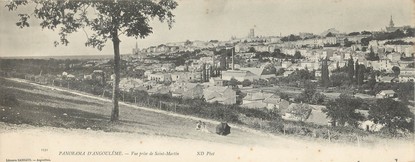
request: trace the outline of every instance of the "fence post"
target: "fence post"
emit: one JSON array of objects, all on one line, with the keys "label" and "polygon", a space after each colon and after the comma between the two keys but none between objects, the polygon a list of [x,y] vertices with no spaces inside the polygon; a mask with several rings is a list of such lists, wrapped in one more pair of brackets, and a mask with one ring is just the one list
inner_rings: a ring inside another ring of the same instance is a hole
[{"label": "fence post", "polygon": [[134,99],[134,103],[137,104],[137,97],[135,95]]},{"label": "fence post", "polygon": [[330,130],[328,130],[328,139],[330,143],[331,141],[331,139]]},{"label": "fence post", "polygon": [[159,109],[161,110],[162,109],[161,102],[160,100],[159,102]]},{"label": "fence post", "polygon": [[177,105],[178,104],[174,103],[174,111],[176,114]]}]

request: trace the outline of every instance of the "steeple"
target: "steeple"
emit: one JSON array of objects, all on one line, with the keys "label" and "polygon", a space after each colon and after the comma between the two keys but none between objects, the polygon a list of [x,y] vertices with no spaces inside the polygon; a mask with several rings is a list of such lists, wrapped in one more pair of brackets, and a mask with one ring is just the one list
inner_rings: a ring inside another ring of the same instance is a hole
[{"label": "steeple", "polygon": [[392,14],[390,18],[389,28],[390,27],[394,27],[394,23],[392,18]]}]

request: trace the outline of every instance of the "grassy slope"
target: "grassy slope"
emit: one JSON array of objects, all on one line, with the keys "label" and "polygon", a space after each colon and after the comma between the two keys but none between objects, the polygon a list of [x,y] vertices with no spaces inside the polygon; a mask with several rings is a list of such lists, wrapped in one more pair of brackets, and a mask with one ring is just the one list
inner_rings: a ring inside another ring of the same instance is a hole
[{"label": "grassy slope", "polygon": [[[7,123],[20,124],[27,124],[37,126],[47,126],[80,129],[88,129],[115,132],[126,132],[142,134],[167,136],[225,143],[245,144],[252,145],[262,144],[267,145],[271,139],[265,135],[261,135],[240,130],[233,128],[230,135],[226,138],[210,133],[195,131],[196,121],[188,119],[180,118],[154,112],[151,112],[120,105],[120,117],[121,121],[117,123],[108,123],[112,105],[111,103],[77,96],[72,94],[34,86],[24,83],[18,83],[0,78],[0,87],[3,92],[15,94],[20,104],[12,107],[7,107],[1,106],[0,121]],[[207,124],[209,131],[214,132],[215,125],[209,123]]]}]

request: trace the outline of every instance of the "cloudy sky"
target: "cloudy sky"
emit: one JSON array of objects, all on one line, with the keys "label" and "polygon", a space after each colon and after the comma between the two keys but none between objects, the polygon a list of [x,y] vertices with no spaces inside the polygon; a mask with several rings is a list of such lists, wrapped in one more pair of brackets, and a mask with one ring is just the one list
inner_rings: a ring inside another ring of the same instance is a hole
[{"label": "cloudy sky", "polygon": [[[229,40],[231,36],[242,37],[246,36],[251,28],[255,28],[255,34],[263,36],[297,34],[301,32],[312,32],[318,34],[330,28],[335,28],[342,32],[347,32],[367,30],[371,31],[383,29],[388,25],[391,14],[396,26],[414,24],[414,1],[409,0],[287,0],[177,0],[179,5],[174,12],[176,22],[170,31],[167,26],[156,21],[152,22],[153,34],[144,39],[140,39],[121,37],[121,53],[128,54],[137,42],[140,49],[168,42],[178,42],[188,40],[201,40],[205,41],[214,39],[223,40]],[[112,54],[112,44],[109,42],[102,52],[84,45],[86,38],[84,32],[74,33],[69,37],[70,45],[54,47],[53,42],[59,38],[56,32],[40,28],[37,20],[31,20],[31,28],[19,29],[15,24],[18,19],[17,12],[10,12],[3,6],[6,4],[5,0],[0,0],[0,56],[42,56],[65,55],[107,55]],[[25,7],[18,11],[29,12],[31,7]]]}]

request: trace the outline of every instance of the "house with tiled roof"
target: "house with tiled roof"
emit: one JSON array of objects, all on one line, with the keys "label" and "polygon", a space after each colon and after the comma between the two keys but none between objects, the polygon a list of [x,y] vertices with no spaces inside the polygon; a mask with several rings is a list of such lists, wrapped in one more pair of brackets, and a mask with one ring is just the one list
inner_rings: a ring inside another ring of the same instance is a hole
[{"label": "house with tiled roof", "polygon": [[171,75],[167,73],[155,73],[153,74],[148,74],[148,80],[153,80],[157,82],[167,82],[171,81]]},{"label": "house with tiled roof", "polygon": [[393,90],[384,90],[380,91],[380,92],[376,94],[376,98],[391,98],[395,97],[395,91]]},{"label": "house with tiled roof", "polygon": [[191,99],[200,98],[204,97],[203,96],[203,86],[199,84],[195,83],[175,83],[170,86],[170,89],[173,97],[179,97]]},{"label": "house with tiled roof", "polygon": [[243,98],[243,102],[241,106],[243,107],[250,108],[263,108],[267,107],[267,104],[263,101],[267,98],[271,97],[274,94],[261,92],[257,92],[255,93],[249,93]]},{"label": "house with tiled roof", "polygon": [[306,122],[315,124],[320,125],[330,125],[331,121],[331,118],[327,117],[326,112],[325,114],[322,110],[326,108],[326,106],[320,105],[310,105],[311,109],[311,112],[309,116],[305,121]]},{"label": "house with tiled roof", "polygon": [[204,89],[203,92],[203,96],[206,101],[211,103],[216,102],[229,105],[236,104],[236,100],[237,94],[236,96],[236,91],[229,87],[210,86],[210,87]]},{"label": "house with tiled roof", "polygon": [[379,76],[381,77],[376,77],[376,81],[380,83],[389,83],[394,82],[392,81],[396,78],[395,77],[385,76]]},{"label": "house with tiled roof", "polygon": [[245,80],[246,79],[252,81],[255,79],[259,79],[260,77],[249,71],[241,70],[229,70],[227,71],[222,71],[222,79],[224,80],[228,80],[228,81],[232,79],[233,78],[241,82]]},{"label": "house with tiled roof", "polygon": [[161,86],[160,84],[156,86],[151,88],[152,89],[147,90],[147,92],[149,95],[160,94],[165,94],[169,95],[171,94],[170,92],[170,88],[168,86],[162,85]]},{"label": "house with tiled roof", "polygon": [[125,91],[130,91],[131,89],[135,90],[133,89],[144,87],[143,81],[141,79],[131,78],[121,78],[120,81],[119,85],[120,89],[120,90]]},{"label": "house with tiled roof", "polygon": [[281,97],[277,95],[273,95],[267,98],[265,98],[263,102],[265,103],[267,108],[270,109],[275,109],[282,110],[288,108],[289,104],[290,103],[286,100],[279,98]]},{"label": "house with tiled roof", "polygon": [[212,77],[209,79],[209,83],[214,86],[224,86],[225,85],[225,81],[219,77]]},{"label": "house with tiled roof", "polygon": [[400,70],[400,73],[398,79],[399,77],[399,82],[414,82],[415,78],[415,69],[413,68],[404,68]]}]

